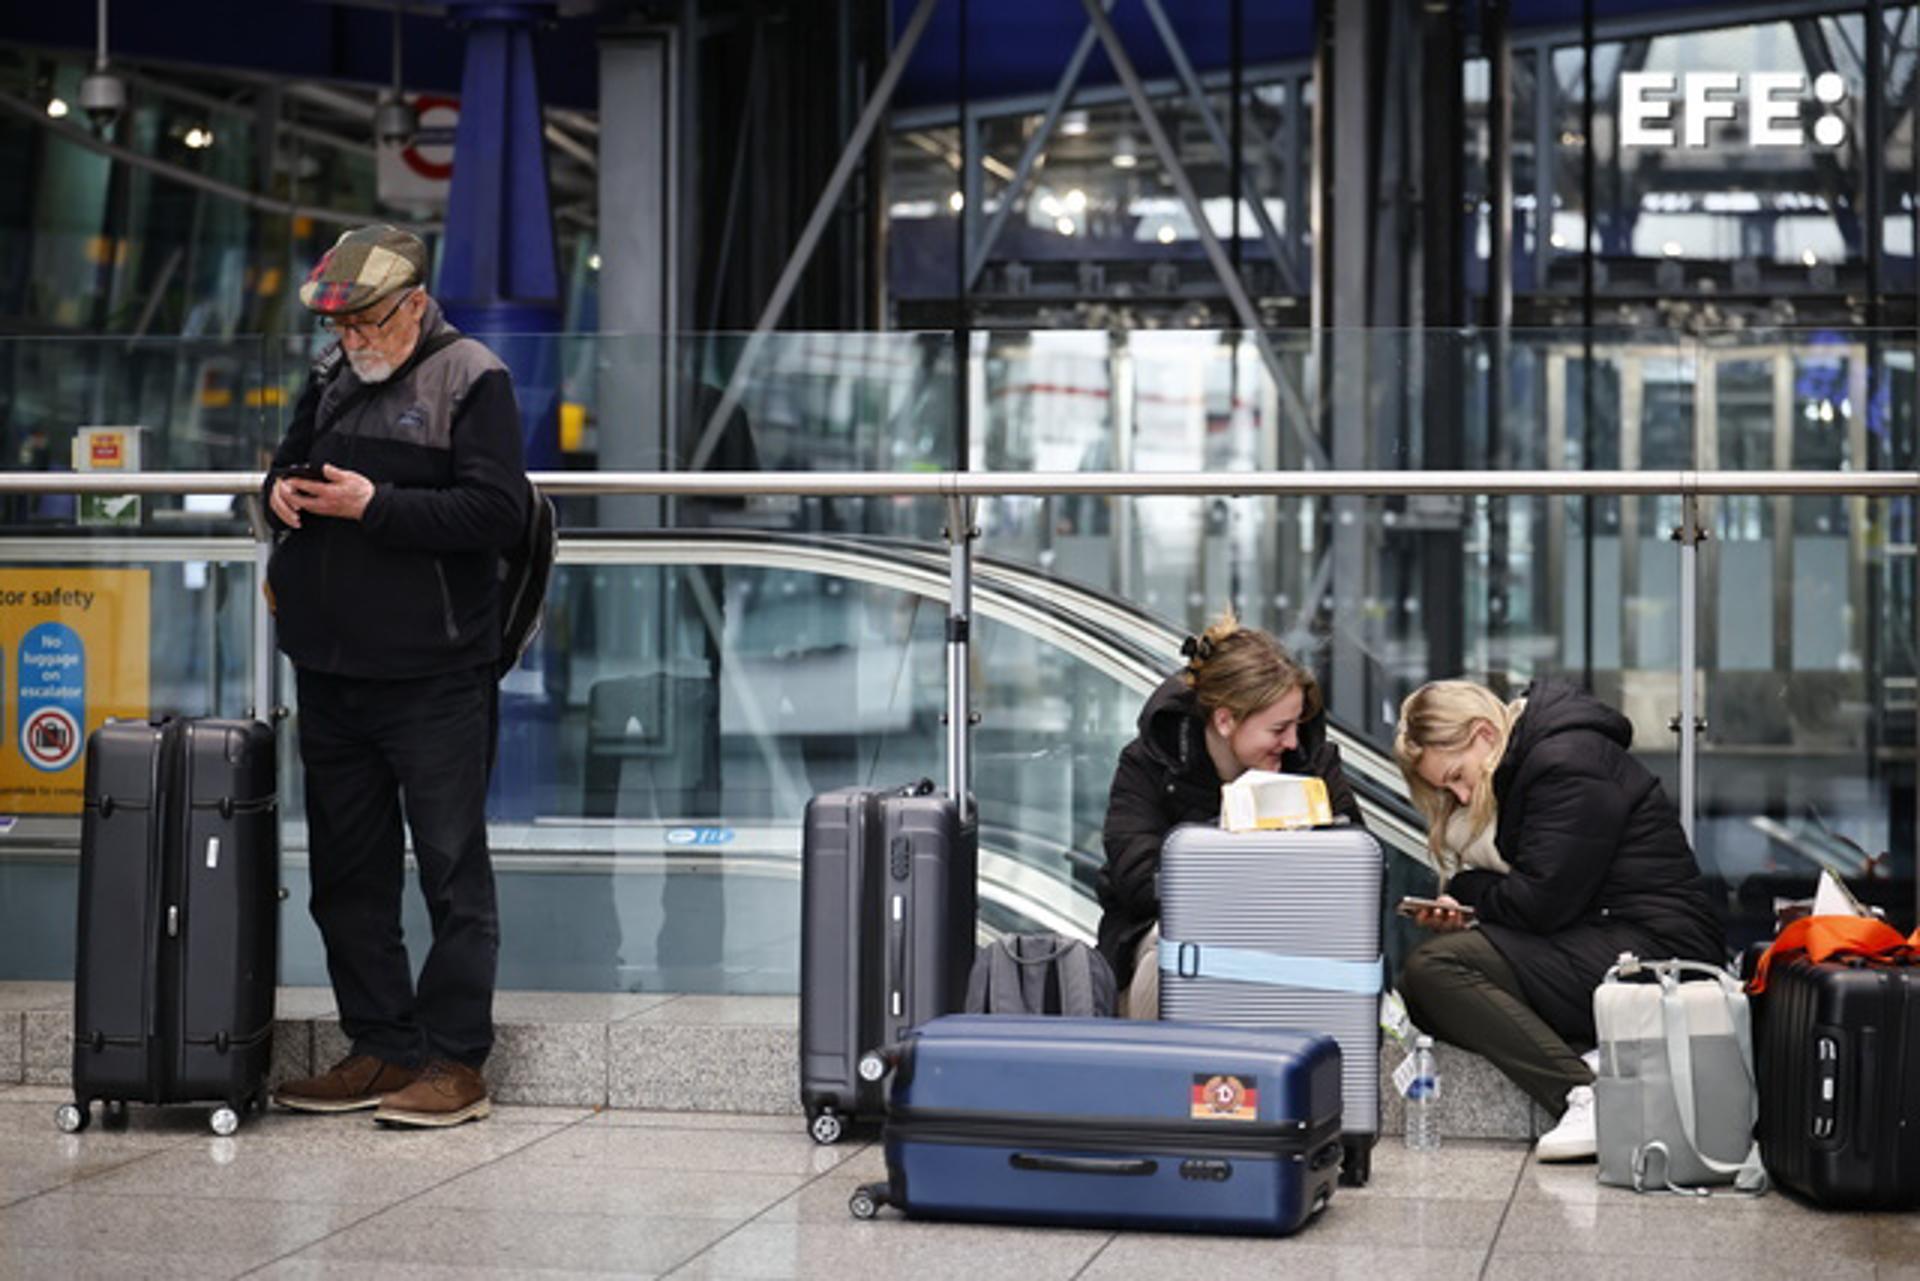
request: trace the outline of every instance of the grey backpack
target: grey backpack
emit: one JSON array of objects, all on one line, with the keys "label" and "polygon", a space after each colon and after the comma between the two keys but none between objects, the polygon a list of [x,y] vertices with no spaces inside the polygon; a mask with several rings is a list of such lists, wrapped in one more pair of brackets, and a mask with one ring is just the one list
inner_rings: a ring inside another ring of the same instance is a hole
[{"label": "grey backpack", "polygon": [[[1754,1136],[1758,1107],[1747,999],[1738,980],[1721,968],[1688,961],[1643,961],[1624,953],[1593,995],[1601,1065],[1595,1085],[1599,1182],[1641,1191],[1671,1191],[1705,1196],[1705,1185],[1731,1183],[1739,1192],[1762,1193],[1768,1184]],[[1681,982],[1695,976],[1709,981]]]},{"label": "grey backpack", "polygon": [[979,949],[970,975],[965,1009],[968,1013],[1058,1015],[1070,1017],[1113,1017],[1116,1007],[1117,985],[1107,960],[1087,945],[1055,934],[1013,934]]}]

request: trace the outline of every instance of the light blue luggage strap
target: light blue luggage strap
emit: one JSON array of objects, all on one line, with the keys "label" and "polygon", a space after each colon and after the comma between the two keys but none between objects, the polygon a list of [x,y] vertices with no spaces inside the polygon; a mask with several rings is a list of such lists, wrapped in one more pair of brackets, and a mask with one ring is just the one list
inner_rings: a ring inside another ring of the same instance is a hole
[{"label": "light blue luggage strap", "polygon": [[1273,986],[1282,986],[1358,994],[1377,994],[1383,990],[1385,974],[1384,958],[1359,961],[1277,954],[1250,949],[1180,942],[1163,938],[1159,945],[1159,970],[1184,978],[1206,977]]}]

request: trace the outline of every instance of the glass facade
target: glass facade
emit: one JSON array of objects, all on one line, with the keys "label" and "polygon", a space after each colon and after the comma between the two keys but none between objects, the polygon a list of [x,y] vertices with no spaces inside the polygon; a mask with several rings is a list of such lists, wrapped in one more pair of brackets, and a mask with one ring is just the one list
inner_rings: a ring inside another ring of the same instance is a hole
[{"label": "glass facade", "polygon": [[[504,913],[503,983],[524,988],[779,993],[796,987],[799,817],[809,794],[838,785],[945,778],[945,510],[930,497],[790,499],[584,497],[563,499],[564,550],[541,641],[502,687],[502,742],[490,805]],[[1647,331],[1270,334],[1271,366],[1246,334],[1211,331],[974,333],[958,368],[952,334],[780,335],[751,354],[742,340],[560,336],[571,389],[610,466],[749,468],[920,472],[949,466],[964,379],[971,467],[991,473],[1304,471],[1345,430],[1366,437],[1352,465],[1415,473],[1426,469],[1869,472],[1914,466],[1912,345],[1887,331],[1744,330],[1697,338]],[[1382,830],[1407,819],[1386,755],[1397,700],[1428,676],[1466,672],[1517,689],[1538,674],[1572,673],[1627,713],[1639,752],[1678,795],[1682,506],[1678,497],[1242,498],[1010,496],[980,502],[974,665],[983,927],[1091,931],[1106,786],[1144,695],[1176,661],[1178,638],[1229,604],[1308,655],[1322,674],[1355,771],[1370,777]],[[1721,890],[1736,940],[1762,931],[1776,895],[1804,892],[1822,866],[1900,914],[1914,907],[1914,533],[1912,499],[1735,496],[1703,500],[1693,672],[1704,722],[1695,777],[1699,858]],[[141,425],[149,468],[244,470],[273,443],[304,365],[299,343],[6,339],[0,351],[17,391],[8,448],[64,469],[78,424]],[[69,497],[14,498],[0,532],[0,570],[140,568],[151,586],[150,709],[186,714],[250,712],[259,682],[257,559],[245,499],[149,497],[134,526],[77,526]],[[69,974],[77,817],[24,814],[0,841],[0,975],[55,979]],[[305,831],[292,708],[282,727],[288,981],[321,982],[320,948],[304,913]],[[662,406],[645,441],[622,416],[637,402]],[[740,410],[716,413],[733,383]]]}]

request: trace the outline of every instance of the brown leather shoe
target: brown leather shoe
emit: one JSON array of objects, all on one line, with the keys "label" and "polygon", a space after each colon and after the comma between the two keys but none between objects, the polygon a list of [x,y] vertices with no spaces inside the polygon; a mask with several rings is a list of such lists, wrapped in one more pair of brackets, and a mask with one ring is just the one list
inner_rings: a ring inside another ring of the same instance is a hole
[{"label": "brown leather shoe", "polygon": [[302,1080],[284,1083],[273,1092],[273,1101],[284,1108],[315,1113],[337,1113],[377,1107],[383,1096],[406,1088],[418,1078],[420,1071],[383,1061],[370,1055],[352,1055],[338,1063],[325,1074]]},{"label": "brown leather shoe", "polygon": [[429,1062],[417,1081],[381,1100],[374,1119],[384,1124],[419,1127],[447,1127],[488,1116],[491,1110],[486,1084],[479,1071],[450,1061],[437,1059]]}]

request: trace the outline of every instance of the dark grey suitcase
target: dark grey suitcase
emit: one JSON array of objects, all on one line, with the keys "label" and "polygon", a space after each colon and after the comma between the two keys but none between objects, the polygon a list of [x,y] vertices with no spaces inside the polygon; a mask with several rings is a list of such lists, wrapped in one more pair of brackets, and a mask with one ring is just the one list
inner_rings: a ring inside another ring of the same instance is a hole
[{"label": "dark grey suitcase", "polygon": [[867,1051],[898,1042],[909,1029],[933,1017],[962,1009],[975,946],[977,826],[925,781],[903,789],[846,788],[818,795],[807,806],[803,835],[800,1048],[801,1097],[815,1141],[837,1143],[850,1121],[875,1120],[884,1114],[884,1092],[878,1078],[862,1079],[858,1062]]},{"label": "dark grey suitcase", "polygon": [[278,934],[278,842],[274,740],[269,726],[249,720],[108,721],[89,738],[82,828],[72,1068],[75,1103],[60,1109],[60,1125],[71,1132],[86,1127],[92,1102],[101,1101],[109,1122],[123,1121],[127,1103],[213,1102],[215,1133],[231,1133],[248,1108],[263,1106],[272,1041]]},{"label": "dark grey suitcase", "polygon": [[1381,936],[1383,858],[1378,842],[1362,828],[1346,826],[1306,830],[1231,833],[1206,825],[1181,825],[1169,833],[1163,847],[1158,880],[1162,950],[1160,1009],[1164,1019],[1253,1027],[1277,1027],[1336,1037],[1342,1051],[1345,1147],[1342,1181],[1363,1186],[1370,1174],[1370,1154],[1379,1130],[1379,1006],[1384,977]]}]

